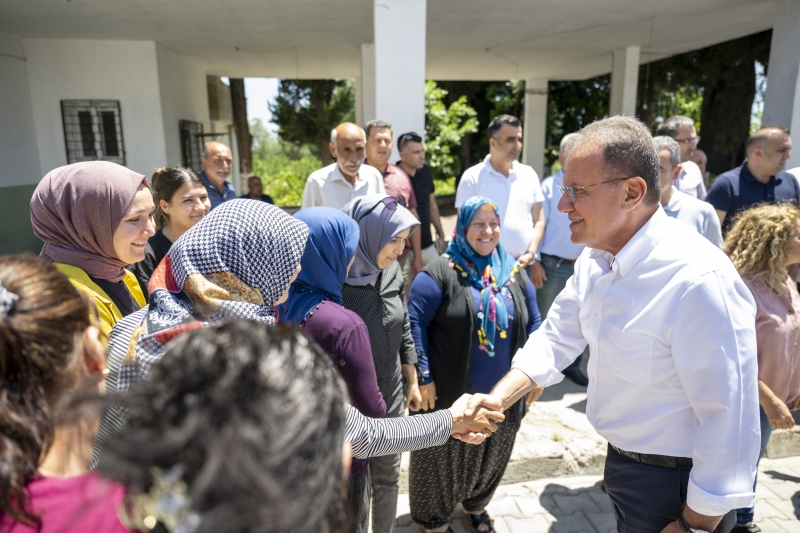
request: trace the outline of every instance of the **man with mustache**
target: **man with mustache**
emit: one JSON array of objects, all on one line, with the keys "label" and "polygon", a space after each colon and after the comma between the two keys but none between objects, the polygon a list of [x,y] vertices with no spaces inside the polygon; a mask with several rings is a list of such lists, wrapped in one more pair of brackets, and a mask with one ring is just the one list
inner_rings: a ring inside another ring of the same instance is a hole
[{"label": "man with mustache", "polygon": [[510,115],[499,115],[491,121],[488,128],[490,152],[483,162],[466,170],[457,189],[455,205],[458,209],[469,197],[482,196],[491,200],[498,208],[502,230],[500,239],[507,253],[516,259],[522,268],[527,268],[534,258],[544,235],[544,217],[542,206],[544,199],[538,176],[531,166],[521,164],[518,160],[522,150],[522,128],[519,119]]},{"label": "man with mustache", "polygon": [[377,169],[364,163],[366,156],[366,137],[362,128],[352,123],[343,123],[332,130],[329,149],[336,162],[312,173],[306,182],[301,209],[313,206],[326,206],[340,209],[355,197],[371,194],[386,194],[383,177]]},{"label": "man with mustache", "polygon": [[237,198],[234,188],[227,180],[232,170],[232,154],[229,146],[217,141],[212,141],[205,144],[201,160],[203,170],[200,175],[204,182],[208,195],[212,210],[222,203]]}]

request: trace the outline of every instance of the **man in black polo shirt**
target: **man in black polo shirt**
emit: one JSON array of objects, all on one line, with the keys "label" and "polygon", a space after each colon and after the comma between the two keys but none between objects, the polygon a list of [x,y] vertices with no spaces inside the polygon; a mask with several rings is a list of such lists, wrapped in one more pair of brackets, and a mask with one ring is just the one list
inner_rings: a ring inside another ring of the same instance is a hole
[{"label": "man in black polo shirt", "polygon": [[[438,207],[434,196],[435,188],[430,167],[425,164],[425,152],[422,137],[414,132],[399,135],[397,143],[400,157],[397,165],[410,177],[417,201],[417,210],[421,224],[420,229],[422,263],[423,267],[441,254],[444,249],[444,233],[442,229]],[[437,233],[437,238],[435,244],[431,232],[431,224],[433,224]]]},{"label": "man in black polo shirt", "polygon": [[783,170],[786,162],[789,158],[792,143],[787,130],[774,126],[767,126],[760,129],[748,138],[746,145],[747,160],[739,167],[717,176],[710,187],[706,200],[715,208],[720,220],[723,234],[727,233],[732,220],[737,213],[755,204],[790,202],[800,205],[800,185],[794,177]]}]

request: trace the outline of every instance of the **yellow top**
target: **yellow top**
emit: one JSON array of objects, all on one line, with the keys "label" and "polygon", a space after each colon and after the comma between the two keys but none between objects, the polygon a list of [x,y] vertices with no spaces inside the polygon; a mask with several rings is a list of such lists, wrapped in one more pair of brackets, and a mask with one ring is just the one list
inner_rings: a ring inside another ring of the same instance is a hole
[{"label": "yellow top", "polygon": [[[67,276],[75,287],[90,295],[96,304],[99,320],[98,325],[107,338],[114,325],[123,318],[121,312],[104,291],[95,283],[91,279],[85,271],[78,267],[54,261],[53,265],[61,272]],[[142,306],[147,305],[139,284],[134,274],[126,270],[123,281],[134,299]]]}]

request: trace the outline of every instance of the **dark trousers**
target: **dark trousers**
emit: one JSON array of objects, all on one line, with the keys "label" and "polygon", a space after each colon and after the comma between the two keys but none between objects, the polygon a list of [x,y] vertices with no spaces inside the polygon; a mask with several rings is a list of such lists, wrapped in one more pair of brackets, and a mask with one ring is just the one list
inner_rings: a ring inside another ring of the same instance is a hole
[{"label": "dark trousers", "polygon": [[[686,500],[688,483],[692,466],[679,466],[675,468],[668,468],[640,463],[619,454],[609,444],[604,475],[605,489],[611,501],[619,533],[659,533],[670,523],[678,520]],[[735,524],[736,513],[734,509],[725,516],[715,531],[717,533],[729,533]]]},{"label": "dark trousers", "polygon": [[367,533],[369,526],[370,492],[369,472],[367,469],[359,478],[349,481],[348,489],[349,505],[349,533]]}]

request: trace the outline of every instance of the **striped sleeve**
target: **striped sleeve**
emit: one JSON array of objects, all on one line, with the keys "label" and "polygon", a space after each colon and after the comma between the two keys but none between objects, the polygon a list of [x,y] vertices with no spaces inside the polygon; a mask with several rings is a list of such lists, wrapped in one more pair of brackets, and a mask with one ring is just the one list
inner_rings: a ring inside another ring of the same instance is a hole
[{"label": "striped sleeve", "polygon": [[388,455],[442,445],[450,438],[453,422],[451,413],[447,410],[442,410],[431,413],[406,417],[379,419],[366,417],[350,405],[346,403],[346,440],[351,443],[353,457],[359,459]]},{"label": "striped sleeve", "polygon": [[[109,336],[107,351],[107,367],[109,371],[105,378],[106,392],[108,396],[116,394],[120,368],[125,357],[135,328],[139,326],[143,321],[148,309],[147,306],[117,322]],[[124,421],[124,414],[119,407],[110,406],[105,408],[103,412],[93,450],[91,468],[96,470],[103,447],[113,435],[122,428]]]}]

